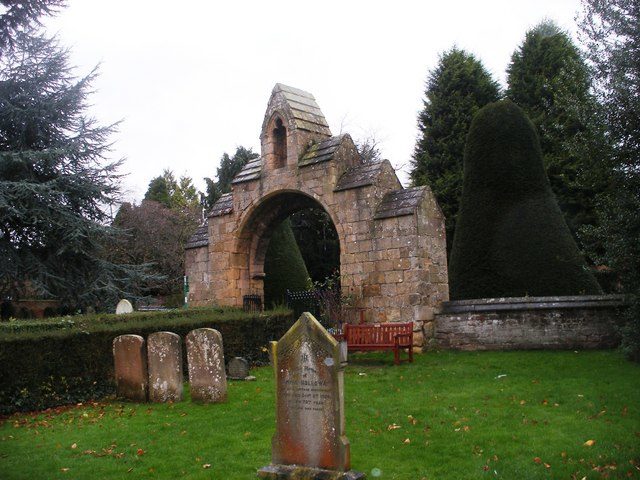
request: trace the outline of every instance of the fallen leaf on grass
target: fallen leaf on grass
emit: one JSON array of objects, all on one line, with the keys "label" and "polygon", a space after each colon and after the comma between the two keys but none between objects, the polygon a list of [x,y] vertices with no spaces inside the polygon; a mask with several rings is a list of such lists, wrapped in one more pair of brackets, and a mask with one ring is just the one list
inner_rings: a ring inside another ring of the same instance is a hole
[{"label": "fallen leaf on grass", "polygon": [[145,454],[146,453],[142,448],[138,448],[136,454],[139,456],[141,456]]},{"label": "fallen leaf on grass", "polygon": [[590,447],[594,445],[596,443],[595,440],[590,440],[592,439],[588,440],[582,445]]},{"label": "fallen leaf on grass", "polygon": [[203,464],[203,469],[207,469],[211,468],[211,464]]},{"label": "fallen leaf on grass", "polygon": [[412,415],[408,415],[408,419],[409,421],[412,425],[416,425],[418,421]]},{"label": "fallen leaf on grass", "polygon": [[394,423],[390,425],[389,424],[388,429],[389,431],[398,429],[402,428],[401,426]]},{"label": "fallen leaf on grass", "polygon": [[69,468],[61,468],[61,471],[66,473],[67,472],[69,471]]},{"label": "fallen leaf on grass", "polygon": [[407,438],[402,442],[405,444],[410,444],[411,442],[409,438]]},{"label": "fallen leaf on grass", "polygon": [[77,443],[73,443],[71,446],[71,449],[76,449],[77,447]]},{"label": "fallen leaf on grass", "polygon": [[534,457],[533,461],[537,464],[541,464],[542,462],[543,461],[539,458],[541,457]]}]

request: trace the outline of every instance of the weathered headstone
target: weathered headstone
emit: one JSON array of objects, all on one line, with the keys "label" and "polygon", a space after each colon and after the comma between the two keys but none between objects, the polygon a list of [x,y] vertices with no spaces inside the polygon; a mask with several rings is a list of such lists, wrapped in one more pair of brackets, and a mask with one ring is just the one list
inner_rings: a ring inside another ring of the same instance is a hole
[{"label": "weathered headstone", "polygon": [[235,357],[229,361],[228,366],[229,379],[240,380],[245,380],[249,375],[249,365],[246,359],[239,357]]},{"label": "weathered headstone", "polygon": [[114,359],[117,396],[126,399],[137,402],[147,402],[148,379],[147,356],[144,337],[136,335],[120,335],[113,340],[113,351]]},{"label": "weathered headstone", "polygon": [[170,332],[158,332],[148,335],[147,344],[149,379],[149,401],[154,402],[177,402],[182,400],[183,389],[182,349],[180,336]]},{"label": "weathered headstone", "polygon": [[201,328],[191,331],[186,337],[187,358],[191,397],[192,401],[207,403],[217,403],[227,401],[227,385],[223,349],[222,336],[217,330],[209,328]]},{"label": "weathered headstone", "polygon": [[118,303],[116,307],[116,314],[125,314],[132,313],[134,310],[132,305],[129,300],[125,299],[121,299]]},{"label": "weathered headstone", "polygon": [[258,477],[269,479],[306,479],[351,480],[365,478],[363,473],[350,471],[349,441],[344,434],[345,427],[343,385],[343,367],[337,342],[310,313],[305,312],[284,336],[277,342],[272,342],[271,354],[276,380],[276,432],[272,440],[272,464],[259,470]]}]

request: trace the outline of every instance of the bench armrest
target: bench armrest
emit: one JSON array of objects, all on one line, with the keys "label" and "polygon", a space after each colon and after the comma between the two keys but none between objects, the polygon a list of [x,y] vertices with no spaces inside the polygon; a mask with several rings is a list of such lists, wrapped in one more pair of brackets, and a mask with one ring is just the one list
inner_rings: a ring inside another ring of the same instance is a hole
[{"label": "bench armrest", "polygon": [[412,339],[413,335],[412,333],[408,333],[404,334],[397,334],[394,336],[394,340],[396,345],[400,345],[400,339],[405,337],[407,341],[402,343],[405,343],[410,344]]}]

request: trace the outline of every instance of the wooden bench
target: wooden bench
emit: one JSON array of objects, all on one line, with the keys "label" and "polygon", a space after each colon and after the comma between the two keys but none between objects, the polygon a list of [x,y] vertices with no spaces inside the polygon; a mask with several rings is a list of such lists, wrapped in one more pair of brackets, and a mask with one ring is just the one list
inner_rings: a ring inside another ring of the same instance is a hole
[{"label": "wooden bench", "polygon": [[394,354],[394,362],[396,365],[400,363],[400,350],[406,349],[408,354],[409,362],[413,362],[413,322],[402,323],[390,322],[381,324],[363,324],[357,325],[345,324],[339,339],[347,342],[348,351],[378,351],[393,350]]}]

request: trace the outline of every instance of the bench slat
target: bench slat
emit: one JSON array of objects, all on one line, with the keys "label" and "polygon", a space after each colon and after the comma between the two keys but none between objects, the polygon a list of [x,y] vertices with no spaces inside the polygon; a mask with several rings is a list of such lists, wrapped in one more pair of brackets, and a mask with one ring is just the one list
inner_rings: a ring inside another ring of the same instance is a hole
[{"label": "bench slat", "polygon": [[407,349],[409,356],[409,361],[412,362],[413,326],[412,322],[402,323],[392,323],[355,325],[346,324],[344,330],[343,339],[347,341],[348,350],[354,351],[385,350],[394,350],[394,363],[399,364],[399,349]]}]

